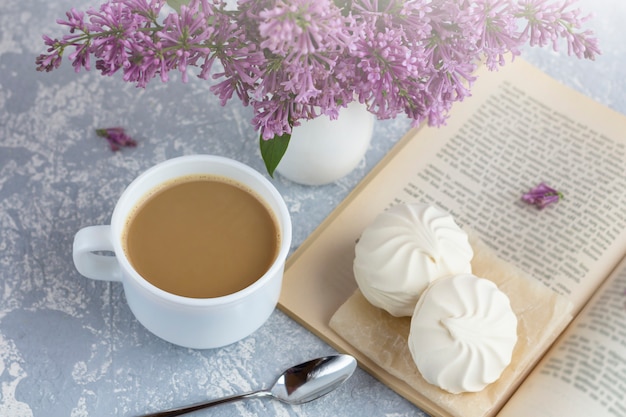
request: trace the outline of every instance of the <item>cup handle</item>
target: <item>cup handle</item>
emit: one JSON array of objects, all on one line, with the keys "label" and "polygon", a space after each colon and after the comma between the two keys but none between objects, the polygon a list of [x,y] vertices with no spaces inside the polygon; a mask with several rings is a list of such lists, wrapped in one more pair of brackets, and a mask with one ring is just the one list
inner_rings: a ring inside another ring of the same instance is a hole
[{"label": "cup handle", "polygon": [[98,280],[117,281],[121,281],[121,269],[116,257],[108,255],[95,253],[107,251],[113,252],[113,246],[110,225],[101,225],[97,226],[90,226],[79,230],[74,237],[73,248],[73,259],[75,266],[79,273],[88,278]]}]

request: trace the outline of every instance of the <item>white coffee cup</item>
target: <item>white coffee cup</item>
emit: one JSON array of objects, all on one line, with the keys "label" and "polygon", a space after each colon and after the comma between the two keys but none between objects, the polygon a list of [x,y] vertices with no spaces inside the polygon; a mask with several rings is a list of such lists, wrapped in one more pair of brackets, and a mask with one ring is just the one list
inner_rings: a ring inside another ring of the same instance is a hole
[{"label": "white coffee cup", "polygon": [[[255,170],[239,162],[223,157],[207,155],[189,155],[168,160],[149,169],[134,180],[121,195],[114,209],[110,225],[90,226],[79,230],[74,239],[73,252],[74,263],[78,271],[86,277],[98,280],[121,281],[129,307],[135,316],[148,330],[165,340],[177,345],[197,349],[216,348],[236,342],[256,331],[270,316],[277,304],[280,293],[285,262],[291,243],[291,219],[287,208],[280,194],[268,180]],[[132,266],[123,249],[122,237],[126,221],[131,211],[147,193],[165,182],[175,178],[196,174],[211,174],[229,178],[251,188],[267,205],[274,213],[280,230],[280,241],[277,257],[266,273],[251,285],[235,293],[215,298],[189,298],[169,293],[155,286],[142,277]],[[103,252],[112,252],[116,256],[111,256]]]}]

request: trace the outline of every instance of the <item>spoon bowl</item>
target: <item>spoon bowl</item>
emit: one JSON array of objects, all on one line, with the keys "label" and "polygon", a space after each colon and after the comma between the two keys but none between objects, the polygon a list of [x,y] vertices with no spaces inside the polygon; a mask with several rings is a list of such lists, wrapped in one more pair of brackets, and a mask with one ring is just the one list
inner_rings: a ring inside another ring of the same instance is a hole
[{"label": "spoon bowl", "polygon": [[356,367],[356,361],[351,355],[336,355],[334,356],[328,356],[308,361],[290,368],[283,373],[278,379],[270,391],[273,397],[286,403],[293,404],[302,404],[316,399],[332,391],[352,375]]},{"label": "spoon bowl", "polygon": [[269,390],[260,390],[207,401],[164,411],[144,415],[141,417],[173,417],[221,404],[248,398],[271,397],[285,403],[294,405],[306,403],[321,397],[331,392],[351,376],[356,368],[357,363],[353,356],[342,354],[313,359],[292,367],[284,371]]}]

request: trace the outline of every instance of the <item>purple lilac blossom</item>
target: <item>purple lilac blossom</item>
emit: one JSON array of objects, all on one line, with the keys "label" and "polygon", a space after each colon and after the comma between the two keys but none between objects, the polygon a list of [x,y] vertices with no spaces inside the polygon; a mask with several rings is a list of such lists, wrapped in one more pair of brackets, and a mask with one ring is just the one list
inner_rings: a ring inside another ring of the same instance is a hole
[{"label": "purple lilac blossom", "polygon": [[237,11],[229,11],[221,0],[191,0],[177,12],[158,19],[166,0],[108,0],[96,10],[78,11],[71,9],[59,23],[70,31],[60,39],[43,36],[47,51],[36,58],[37,70],[50,71],[59,67],[66,48],[75,71],[91,69],[91,58],[95,59],[95,66],[104,76],[122,72],[124,80],[144,88],[156,77],[167,83],[170,71],[177,70],[185,83],[193,67],[198,69],[196,76],[214,81],[211,90],[224,105],[235,96],[245,105],[252,106],[254,113],[252,123],[265,140],[288,133],[301,121],[325,114],[335,119],[340,109],[356,99],[382,120],[405,114],[416,125],[426,120],[431,126],[444,124],[452,104],[470,96],[475,71],[482,60],[493,71],[518,54],[523,45],[559,47],[561,41],[567,44],[568,54],[591,60],[600,53],[596,38],[583,26],[589,17],[573,6],[574,0],[351,0],[239,0]]}]

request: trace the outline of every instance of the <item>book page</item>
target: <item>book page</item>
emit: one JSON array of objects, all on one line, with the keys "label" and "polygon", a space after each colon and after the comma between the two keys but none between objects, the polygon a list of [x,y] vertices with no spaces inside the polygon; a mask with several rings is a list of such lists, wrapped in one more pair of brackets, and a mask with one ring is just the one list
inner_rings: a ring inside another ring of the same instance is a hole
[{"label": "book page", "polygon": [[[435,404],[424,404],[424,399],[407,382],[395,377],[338,335],[329,325],[332,316],[354,293],[357,287],[352,271],[355,243],[364,229],[386,208],[401,201],[434,202],[450,212],[462,226],[472,230],[503,260],[519,268],[574,302],[574,315],[626,254],[626,117],[559,83],[520,58],[496,72],[482,72],[472,91],[473,96],[455,105],[447,125],[440,128],[424,127],[410,131],[375,168],[287,260],[279,308],[334,347],[357,357],[361,366],[404,397],[437,415],[442,414]],[[541,210],[521,202],[521,195],[542,180],[565,194],[565,200]]]},{"label": "book page", "polygon": [[626,262],[625,260],[565,332],[522,386],[511,399],[497,417],[525,417],[531,415],[535,417],[588,416],[626,417]]},{"label": "book page", "polygon": [[[585,99],[562,87],[551,91],[546,85],[552,80],[528,65],[517,62],[512,65],[510,79],[504,74],[482,74],[483,78],[500,78],[484,97],[471,97],[481,103],[463,118],[452,119],[451,125],[440,130],[424,128],[404,152],[414,155],[413,171],[396,181],[403,186],[393,197],[391,204],[407,201],[435,203],[450,212],[460,224],[469,226],[503,258],[527,272],[560,294],[567,296],[579,309],[622,256],[626,248],[626,119],[607,110],[583,105]],[[521,195],[543,181],[563,193],[565,199],[550,207],[540,210],[521,201]]]}]

